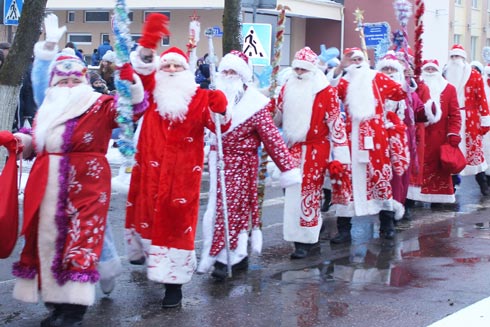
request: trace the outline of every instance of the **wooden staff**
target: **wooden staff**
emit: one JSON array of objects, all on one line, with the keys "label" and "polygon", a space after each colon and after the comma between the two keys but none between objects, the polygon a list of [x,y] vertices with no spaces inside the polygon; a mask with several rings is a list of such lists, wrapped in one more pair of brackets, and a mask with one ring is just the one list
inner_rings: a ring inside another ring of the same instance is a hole
[{"label": "wooden staff", "polygon": [[[287,6],[278,5],[276,10],[279,10],[276,33],[276,37],[274,45],[274,56],[272,62],[271,82],[269,89],[269,95],[272,99],[275,97],[275,92],[278,83],[277,80],[278,74],[280,67],[281,52],[284,41],[284,35],[286,19],[286,10],[292,10]],[[258,203],[259,217],[262,217],[262,210],[265,193],[265,178],[267,170],[268,155],[266,152],[263,146],[260,160],[258,178],[258,187],[257,191],[258,197]]]},{"label": "wooden staff", "polygon": [[359,32],[359,34],[361,41],[361,48],[365,56],[366,60],[368,60],[368,55],[367,48],[365,40],[364,29],[363,21],[364,17],[363,18],[364,11],[357,8],[354,12],[355,19],[354,23],[358,24],[355,30]]}]

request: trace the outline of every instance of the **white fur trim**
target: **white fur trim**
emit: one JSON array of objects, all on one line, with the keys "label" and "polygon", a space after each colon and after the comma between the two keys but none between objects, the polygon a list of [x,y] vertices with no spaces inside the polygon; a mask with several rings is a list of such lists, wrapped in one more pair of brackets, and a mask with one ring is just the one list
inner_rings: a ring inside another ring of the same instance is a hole
[{"label": "white fur trim", "polygon": [[138,46],[136,50],[137,51],[132,51],[130,54],[130,60],[132,65],[135,72],[142,75],[149,75],[156,70],[157,70],[159,61],[158,62],[158,58],[155,54],[153,60],[153,61],[149,63],[146,63],[142,61],[140,56],[140,52],[142,48],[141,46]]},{"label": "white fur trim", "polygon": [[360,57],[364,59],[365,59],[365,55],[363,51],[359,50],[353,50],[352,52],[351,50],[352,55],[350,56],[351,60],[353,58]]},{"label": "white fur trim", "polygon": [[13,298],[22,301],[30,303],[36,303],[39,301],[38,286],[38,276],[36,275],[34,279],[26,279],[20,278],[16,279],[13,291]]},{"label": "white fur trim", "polygon": [[219,72],[222,72],[224,70],[233,70],[239,74],[243,83],[248,83],[252,78],[252,67],[248,64],[242,59],[238,56],[230,53],[227,53],[221,60],[218,69]]},{"label": "white fur trim", "polygon": [[[431,99],[429,99],[424,105],[424,109],[425,115],[429,123],[432,124],[436,123],[440,120],[442,115],[442,111],[440,107],[440,102],[438,101],[436,102]],[[436,113],[434,114],[433,115],[432,109],[432,105],[434,105],[436,109]]]},{"label": "white fur trim", "polygon": [[124,235],[126,243],[126,250],[127,256],[129,261],[141,259],[143,257],[148,257],[147,248],[146,248],[143,240],[139,234],[132,228],[124,230]]},{"label": "white fur trim", "polygon": [[394,220],[398,220],[402,219],[405,212],[405,207],[399,202],[393,199],[393,207],[395,214],[394,218],[396,219]]},{"label": "white fur trim", "polygon": [[398,60],[395,60],[386,58],[377,62],[376,66],[376,70],[381,71],[383,68],[388,67],[392,67],[396,69],[399,72],[403,73],[404,70],[402,66]]},{"label": "white fur trim", "polygon": [[239,103],[234,106],[231,110],[227,110],[227,114],[230,111],[231,115],[231,127],[224,134],[228,133],[238,126],[246,121],[256,113],[267,105],[270,101],[270,99],[257,90],[254,86],[249,86],[245,92]]},{"label": "white fur trim", "polygon": [[466,59],[467,57],[466,52],[464,50],[460,49],[451,49],[449,53],[449,56],[451,56],[455,55],[460,56]]},{"label": "white fur trim", "polygon": [[[480,164],[476,165],[466,165],[466,166],[459,174],[459,175],[464,176],[472,176],[485,171],[488,167],[488,165],[486,161],[484,161]],[[461,144],[463,142],[462,140]]]},{"label": "white fur trim", "polygon": [[58,47],[56,44],[54,49],[52,50],[45,49],[44,46],[46,42],[44,41],[40,41],[35,44],[34,49],[34,56],[39,59],[44,60],[50,61],[54,59],[56,56],[58,52]]},{"label": "white fur trim", "polygon": [[53,287],[53,285],[43,285],[41,292],[42,297],[44,302],[62,303],[66,303],[84,305],[89,306],[94,304],[95,300],[95,284],[87,282],[84,283],[69,281],[61,287],[59,286]]},{"label": "white fur trim", "polygon": [[334,146],[333,151],[333,156],[334,160],[338,160],[339,161],[343,164],[350,164],[351,162],[350,151],[348,146]]},{"label": "white fur trim", "polygon": [[413,186],[409,186],[408,192],[407,195],[407,199],[408,199],[430,203],[453,203],[457,200],[456,199],[454,194],[422,194],[421,192],[421,188],[419,187]]},{"label": "white fur trim", "polygon": [[147,271],[148,279],[160,283],[184,284],[190,282],[194,271],[196,268],[196,256],[194,250],[188,250],[173,248],[162,246],[151,245],[149,251]]},{"label": "white fur trim", "polygon": [[293,168],[293,169],[281,173],[279,181],[282,188],[287,188],[293,185],[297,184],[301,184],[302,180],[301,172],[299,168]]},{"label": "white fur trim", "polygon": [[30,157],[33,151],[33,149],[32,136],[27,134],[21,133],[15,133],[14,136],[20,138],[23,146],[24,146],[23,151],[23,158],[25,159]]},{"label": "white fur trim", "polygon": [[303,60],[294,59],[291,66],[292,66],[293,70],[295,68],[301,68],[306,70],[311,71],[319,70],[317,66],[314,64],[307,61]]},{"label": "white fur trim", "polygon": [[143,87],[142,82],[138,75],[134,74],[133,73],[134,83],[130,86],[131,94],[131,100],[132,104],[137,104],[141,103],[144,99],[144,91]]},{"label": "white fur trim", "polygon": [[481,117],[480,118],[480,123],[482,127],[489,127],[490,125],[490,116],[483,116]]},{"label": "white fur trim", "polygon": [[263,238],[262,231],[259,229],[254,229],[252,230],[251,241],[251,246],[252,254],[255,254],[260,255],[262,250],[263,242]]},{"label": "white fur trim", "polygon": [[440,71],[440,67],[434,63],[433,62],[429,62],[422,66],[422,70],[423,70],[428,67],[431,67],[437,70],[438,71]]},{"label": "white fur trim", "polygon": [[186,58],[179,54],[174,52],[168,52],[160,57],[160,63],[159,67],[166,63],[176,63],[181,65],[187,70],[189,70],[189,65],[186,59]]}]

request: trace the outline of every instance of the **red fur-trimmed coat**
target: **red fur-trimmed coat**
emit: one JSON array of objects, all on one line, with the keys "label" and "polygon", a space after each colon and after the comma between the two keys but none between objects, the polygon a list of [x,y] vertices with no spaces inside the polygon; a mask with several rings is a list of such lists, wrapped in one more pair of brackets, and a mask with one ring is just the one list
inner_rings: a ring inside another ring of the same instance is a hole
[{"label": "red fur-trimmed coat", "polygon": [[[183,284],[190,280],[196,265],[194,245],[199,206],[200,186],[204,160],[204,137],[205,127],[214,132],[215,127],[209,105],[209,96],[212,91],[222,98],[222,103],[226,109],[226,98],[221,92],[201,89],[196,86],[196,92],[190,101],[185,119],[181,122],[173,122],[163,118],[157,110],[157,104],[153,98],[154,86],[154,72],[147,75],[140,75],[145,89],[150,95],[149,100],[150,104],[144,115],[135,158],[136,162],[133,168],[128,196],[126,216],[126,238],[130,259],[133,252],[148,256],[148,276],[151,280],[163,283],[174,283]],[[222,126],[222,130],[226,131],[230,124],[229,122]]]},{"label": "red fur-trimmed coat", "polygon": [[[427,202],[442,203],[451,203],[455,201],[454,191],[451,176],[450,174],[441,169],[440,156],[440,146],[446,142],[448,134],[459,134],[461,126],[461,119],[455,86],[448,84],[441,94],[440,99],[441,119],[435,123],[427,124],[419,123],[417,127],[417,144],[419,164],[419,171],[412,170],[412,173],[407,198],[409,199]],[[417,91],[421,100],[426,104],[430,98],[430,90],[422,83]]]},{"label": "red fur-trimmed coat", "polygon": [[[374,116],[360,121],[354,120],[350,112],[349,106],[346,102],[349,82],[342,78],[337,85],[339,97],[346,105],[347,129],[350,145],[352,160],[351,168],[346,170],[352,182],[350,195],[352,194],[348,205],[338,205],[336,215],[343,217],[362,216],[376,214],[383,209],[393,211],[392,188],[390,183],[394,170],[399,176],[408,168],[409,156],[404,124],[398,120],[385,123],[385,113],[382,105],[388,99],[395,101],[406,99],[406,94],[402,86],[382,73],[369,72],[373,75],[371,92],[373,92],[376,104]],[[385,124],[391,126],[389,130]]]}]

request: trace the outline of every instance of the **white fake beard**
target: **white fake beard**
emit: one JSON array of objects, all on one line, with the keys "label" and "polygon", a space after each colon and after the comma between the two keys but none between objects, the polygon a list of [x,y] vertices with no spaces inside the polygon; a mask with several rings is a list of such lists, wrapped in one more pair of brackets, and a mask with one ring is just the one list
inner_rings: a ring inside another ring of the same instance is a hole
[{"label": "white fake beard", "polygon": [[221,74],[217,74],[215,82],[217,89],[222,91],[225,95],[227,99],[228,103],[227,108],[232,110],[236,104],[240,101],[244,93],[243,83],[239,75],[226,75],[219,73]]},{"label": "white fake beard", "polygon": [[459,88],[461,83],[466,83],[466,81],[463,81],[465,62],[461,59],[457,58],[459,59],[451,59],[447,64],[446,71],[445,75],[448,82],[452,83],[458,90]]},{"label": "white fake beard", "polygon": [[442,76],[441,72],[437,72],[429,73],[422,71],[421,77],[429,89],[431,97],[432,100],[435,101],[439,102],[440,100],[440,96],[442,92],[445,88],[447,84],[447,83]]},{"label": "white fake beard", "polygon": [[155,78],[155,88],[153,92],[154,99],[157,105],[156,109],[163,118],[173,121],[178,121],[182,122],[185,118],[188,111],[188,106],[197,90],[197,86],[193,74],[188,70],[172,73],[161,71],[156,71]]},{"label": "white fake beard", "polygon": [[367,62],[364,62],[359,65],[352,65],[348,67],[349,82],[347,92],[346,103],[348,107],[348,112],[353,119],[360,120],[374,116],[376,112],[376,104],[375,97],[373,93],[373,80],[374,76],[371,71]]},{"label": "white fake beard", "polygon": [[[306,140],[306,136],[310,127],[313,103],[316,95],[313,90],[314,86],[313,82],[309,80],[311,75],[306,78],[299,79],[297,74],[292,74],[291,78],[287,81],[284,94],[283,115],[283,130],[289,145]],[[311,72],[309,72],[305,74],[311,74]]]},{"label": "white fake beard", "polygon": [[36,122],[34,132],[37,150],[41,152],[44,148],[47,135],[53,127],[52,124],[55,120],[75,106],[80,103],[82,98],[93,93],[94,91],[90,85],[82,84],[71,88],[69,87],[62,87],[54,86],[47,89],[45,97],[36,115]]}]

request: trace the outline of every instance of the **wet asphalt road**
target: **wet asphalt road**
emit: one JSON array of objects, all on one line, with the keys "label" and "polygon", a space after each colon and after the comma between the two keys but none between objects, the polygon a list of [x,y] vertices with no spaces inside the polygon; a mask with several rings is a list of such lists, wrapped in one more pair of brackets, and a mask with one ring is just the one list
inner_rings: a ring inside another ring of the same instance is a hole
[{"label": "wet asphalt road", "polygon": [[[262,257],[251,257],[249,270],[222,283],[215,282],[207,275],[194,275],[193,281],[183,287],[184,297],[182,308],[164,310],[160,308],[163,286],[147,280],[144,267],[129,265],[124,256],[123,234],[125,195],[113,193],[110,216],[119,251],[123,259],[124,272],[117,280],[116,290],[107,298],[98,288],[96,303],[87,312],[83,326],[297,326],[302,327],[325,326],[347,327],[361,326],[365,327],[386,326],[411,327],[426,326],[477,301],[490,296],[490,197],[484,198],[480,196],[478,187],[472,177],[465,177],[457,195],[458,204],[435,212],[427,206],[419,205],[413,211],[413,221],[408,229],[399,232],[394,241],[381,241],[378,236],[379,223],[376,217],[360,217],[353,220],[353,241],[351,245],[331,247],[327,239],[322,242],[322,253],[312,258],[292,261],[288,258],[293,246],[282,240],[282,190],[275,185],[267,187],[264,211],[264,247]],[[10,271],[11,264],[19,257],[20,241],[11,258],[0,261],[0,326],[37,326],[48,313],[42,304],[27,304],[12,300],[11,295],[14,283]],[[335,234],[335,220],[331,212],[323,216],[328,227],[323,239]],[[196,248],[199,257],[201,245],[201,230],[198,229]],[[200,215],[204,212],[206,200],[203,198]],[[203,192],[207,190],[207,183],[204,179]]]}]

